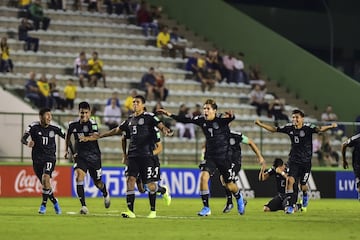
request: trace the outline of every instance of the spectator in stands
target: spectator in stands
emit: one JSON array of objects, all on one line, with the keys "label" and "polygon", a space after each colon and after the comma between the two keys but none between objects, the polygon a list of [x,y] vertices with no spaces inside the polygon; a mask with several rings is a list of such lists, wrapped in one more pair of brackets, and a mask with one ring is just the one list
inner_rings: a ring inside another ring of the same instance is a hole
[{"label": "spectator in stands", "polygon": [[27,18],[23,18],[18,28],[18,40],[21,41],[25,41],[25,43],[24,50],[27,51],[32,49],[35,52],[37,52],[39,47],[39,39],[37,38],[32,37],[28,35],[28,31],[30,31],[34,29],[33,25],[29,22]]},{"label": "spectator in stands", "polygon": [[65,106],[65,99],[61,97],[60,92],[60,91],[57,86],[57,80],[55,76],[53,76],[50,80],[49,84],[51,96],[52,97],[53,107],[54,105],[56,109],[61,110],[63,111]]},{"label": "spectator in stands", "polygon": [[235,73],[234,68],[236,60],[233,56],[232,54],[228,54],[230,55],[225,55],[223,58],[224,71],[227,84],[228,83],[235,82]]},{"label": "spectator in stands", "polygon": [[241,52],[239,52],[238,55],[240,57],[236,58],[234,65],[235,74],[234,78],[236,83],[240,83],[249,84],[249,80],[247,74],[245,70],[245,65],[243,60],[244,56],[245,55]]},{"label": "spectator in stands", "polygon": [[101,0],[89,0],[88,7],[88,11],[92,12],[96,11],[97,12],[101,12]]},{"label": "spectator in stands", "polygon": [[269,111],[270,115],[274,117],[275,125],[276,127],[279,126],[279,121],[284,121],[289,122],[289,117],[284,113],[285,109],[284,106],[284,102],[278,98],[276,98],[270,103],[269,107]]},{"label": "spectator in stands", "polygon": [[192,113],[193,117],[199,116],[203,114],[202,113],[201,105],[197,103],[195,106],[195,108],[193,112]]},{"label": "spectator in stands", "polygon": [[49,17],[45,16],[43,9],[41,5],[41,0],[34,0],[32,4],[29,7],[29,18],[34,22],[34,26],[35,30],[38,30],[40,27],[40,22],[42,25],[42,29],[46,31],[48,28],[50,24],[51,19]]},{"label": "spectator in stands", "polygon": [[19,8],[24,9],[26,9],[26,11],[29,7],[31,3],[31,0],[19,0],[18,3]]},{"label": "spectator in stands", "polygon": [[324,164],[323,154],[321,149],[322,143],[322,135],[318,134],[313,138],[312,146],[313,148],[313,153],[316,154],[319,162],[320,167],[321,166],[326,166],[325,162]]},{"label": "spectator in stands", "polygon": [[164,25],[159,33],[158,32],[156,44],[158,48],[162,49],[162,56],[166,57],[169,56],[171,50],[172,52],[173,50],[173,46],[170,42],[170,34],[168,31],[168,26],[166,25]]},{"label": "spectator in stands", "polygon": [[217,82],[221,82],[223,79],[223,74],[224,70],[223,59],[219,54],[217,49],[214,49],[207,52],[206,61],[207,66],[214,71],[214,72]]},{"label": "spectator in stands", "polygon": [[1,40],[0,45],[1,57],[0,68],[0,72],[4,73],[9,72],[13,72],[13,68],[14,68],[12,60],[10,57],[10,50],[9,46],[7,42],[7,37],[2,37]]},{"label": "spectator in stands", "polygon": [[169,91],[166,87],[165,84],[165,78],[162,72],[156,72],[155,75],[155,79],[156,79],[155,83],[155,87],[154,92],[156,100],[165,101],[166,101],[167,97],[168,97]]},{"label": "spectator in stands", "polygon": [[[338,120],[337,114],[333,112],[333,109],[331,105],[328,105],[325,110],[321,115],[321,121],[328,123],[337,122]],[[337,124],[339,125],[335,128],[331,129],[332,134],[336,135],[336,137],[340,138],[344,136],[345,132],[345,126],[341,124]]]},{"label": "spectator in stands", "polygon": [[262,88],[260,85],[256,84],[253,89],[250,93],[249,95],[250,99],[250,104],[256,107],[256,112],[258,116],[262,116],[261,115],[262,110],[265,110],[268,116],[270,116],[269,109],[269,104],[266,100],[265,98],[266,92],[266,88],[262,89]]},{"label": "spectator in stands", "polygon": [[[195,137],[195,132],[194,125],[191,123],[183,123],[178,121],[175,123],[175,127],[178,129],[179,133],[179,138],[183,138],[194,139]],[[179,109],[178,116],[179,116],[183,118],[191,118],[193,117],[191,113],[189,112],[190,110],[185,104],[181,104]]]},{"label": "spectator in stands", "polygon": [[158,34],[158,23],[153,19],[149,10],[148,11],[148,6],[146,2],[144,1],[142,1],[139,9],[137,12],[137,24],[143,28],[143,32],[144,36],[149,36],[149,30],[151,30],[153,36],[157,36]]},{"label": "spectator in stands", "polygon": [[66,11],[66,2],[68,1],[64,0],[48,0],[47,3],[49,9],[59,10],[63,10]]},{"label": "spectator in stands", "polygon": [[124,108],[125,112],[127,115],[128,116],[132,114],[133,114],[134,111],[133,106],[133,100],[136,95],[138,95],[138,93],[136,89],[131,89],[129,95],[130,96],[127,96],[124,102]]},{"label": "spectator in stands", "polygon": [[214,87],[216,83],[216,76],[213,70],[207,67],[205,59],[205,55],[200,55],[200,56],[197,60],[197,69],[198,67],[197,76],[197,82],[198,80],[201,84],[201,88],[202,92],[205,92],[206,90],[211,91]]},{"label": "spectator in stands", "polygon": [[85,86],[84,81],[85,77],[89,83],[89,73],[88,75],[89,68],[88,61],[86,57],[86,54],[83,50],[81,53],[80,51],[79,57],[76,58],[74,62],[74,72],[75,76],[79,77],[79,83],[81,88],[83,88]]},{"label": "spectator in stands", "polygon": [[66,108],[70,110],[73,110],[74,108],[74,102],[76,98],[77,94],[77,88],[74,83],[73,79],[69,78],[71,79],[68,79],[67,83],[64,89],[65,105]]},{"label": "spectator in stands", "polygon": [[96,87],[97,85],[98,80],[102,79],[103,80],[104,88],[106,88],[106,75],[103,69],[104,63],[103,65],[103,61],[98,58],[98,54],[95,50],[92,55],[92,58],[88,60],[88,65],[89,69],[88,74],[90,78],[90,82],[89,83],[90,87]]},{"label": "spectator in stands", "polygon": [[189,57],[186,63],[185,68],[186,71],[191,71],[193,75],[191,76],[188,77],[190,78],[196,78],[198,74],[198,70],[199,70],[197,65],[198,59],[199,57],[200,59],[200,53],[197,51],[193,53],[191,57]]},{"label": "spectator in stands", "polygon": [[43,73],[40,78],[37,82],[37,84],[39,88],[40,99],[40,103],[41,107],[50,108],[51,110],[52,106],[52,100],[51,96],[50,87],[46,75]]},{"label": "spectator in stands", "polygon": [[40,100],[40,93],[39,88],[36,81],[36,75],[34,72],[30,72],[29,75],[29,79],[26,81],[25,86],[25,98],[29,99],[31,103],[35,105],[38,109],[39,108],[41,107]]},{"label": "spectator in stands", "polygon": [[119,106],[117,106],[117,103],[115,98],[113,98],[110,105],[105,106],[104,111],[104,124],[108,126],[109,130],[113,129],[120,125],[121,121],[121,110]]},{"label": "spectator in stands", "polygon": [[120,100],[119,99],[118,95],[119,95],[117,91],[114,91],[111,96],[111,97],[107,99],[106,106],[110,106],[112,104],[112,100],[115,100],[116,104],[117,107],[121,108]]},{"label": "spectator in stands", "polygon": [[256,66],[250,65],[249,68],[249,80],[263,80],[261,74],[260,65],[256,64],[254,65]]},{"label": "spectator in stands", "polygon": [[123,14],[125,8],[126,13],[129,14],[130,14],[130,9],[129,2],[125,0],[104,0],[104,3],[107,7],[107,13],[111,15],[111,14],[115,13],[117,15]]},{"label": "spectator in stands", "polygon": [[333,149],[330,142],[330,137],[328,134],[324,133],[323,136],[321,148],[321,150],[324,162],[326,165],[327,166],[339,167],[339,156],[337,152],[333,150]]},{"label": "spectator in stands", "polygon": [[150,67],[147,73],[145,73],[142,77],[140,86],[141,88],[145,93],[145,99],[148,100],[153,100],[154,98],[154,93],[156,86],[156,80],[155,71],[153,67]]},{"label": "spectator in stands", "polygon": [[170,51],[170,56],[175,57],[176,57],[178,51],[179,52],[184,60],[186,57],[186,47],[184,43],[180,41],[180,38],[178,34],[178,29],[177,27],[173,27],[171,32],[170,35],[170,44],[172,45],[172,49]]}]

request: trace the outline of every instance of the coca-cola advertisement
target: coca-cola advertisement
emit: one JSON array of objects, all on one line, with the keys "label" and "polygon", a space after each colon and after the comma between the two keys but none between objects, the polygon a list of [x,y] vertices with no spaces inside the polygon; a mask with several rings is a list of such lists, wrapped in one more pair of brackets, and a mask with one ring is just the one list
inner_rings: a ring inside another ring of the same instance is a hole
[{"label": "coca-cola advertisement", "polygon": [[[0,166],[0,197],[22,197],[29,196],[27,197],[37,196],[41,195],[42,191],[42,186],[40,181],[35,174],[33,170],[32,166]],[[71,192],[72,172],[71,167],[61,166],[57,166],[52,174],[51,184],[54,192],[56,196],[71,196]]]}]

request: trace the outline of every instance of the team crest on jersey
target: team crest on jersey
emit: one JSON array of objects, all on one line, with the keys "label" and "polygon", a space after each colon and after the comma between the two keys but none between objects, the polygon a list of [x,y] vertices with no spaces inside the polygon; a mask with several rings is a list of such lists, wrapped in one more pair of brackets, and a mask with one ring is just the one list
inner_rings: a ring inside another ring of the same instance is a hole
[{"label": "team crest on jersey", "polygon": [[299,134],[301,136],[299,137],[304,137],[305,135],[305,133],[302,129]]},{"label": "team crest on jersey", "polygon": [[84,125],[83,128],[83,132],[89,132],[89,129],[87,125]]},{"label": "team crest on jersey", "polygon": [[235,143],[236,142],[234,138],[230,138],[230,145],[234,145]]},{"label": "team crest on jersey", "polygon": [[54,131],[50,131],[49,133],[49,137],[52,138],[56,135],[55,134]]},{"label": "team crest on jersey", "polygon": [[219,126],[217,122],[214,122],[213,125],[214,130],[215,129],[219,129]]},{"label": "team crest on jersey", "polygon": [[144,123],[144,118],[140,118],[138,122],[138,125],[143,125]]},{"label": "team crest on jersey", "polygon": [[41,136],[43,134],[41,132],[37,132],[39,133],[37,134]]}]

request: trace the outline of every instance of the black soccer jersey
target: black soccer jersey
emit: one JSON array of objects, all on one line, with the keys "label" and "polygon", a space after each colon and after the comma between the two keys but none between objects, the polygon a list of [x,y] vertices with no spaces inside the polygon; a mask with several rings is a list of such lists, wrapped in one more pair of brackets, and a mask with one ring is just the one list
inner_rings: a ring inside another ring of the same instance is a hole
[{"label": "black soccer jersey", "polygon": [[[275,172],[277,171],[273,168],[271,168],[266,171],[267,174],[268,172],[269,176],[275,175],[277,191],[278,193],[285,194],[286,182],[286,178],[285,178],[280,174]],[[288,168],[286,168],[285,171],[286,174],[288,172]]]},{"label": "black soccer jersey", "polygon": [[93,120],[89,118],[89,121],[83,123],[79,121],[76,121],[70,122],[68,131],[68,135],[74,134],[75,144],[75,152],[77,152],[78,156],[78,158],[81,158],[90,161],[96,161],[101,160],[101,153],[99,148],[98,141],[94,141],[80,142],[79,140],[81,136],[90,136],[95,133],[98,133],[98,127],[97,123]]},{"label": "black soccer jersey", "polygon": [[282,126],[277,128],[277,132],[285,133],[290,137],[291,143],[291,149],[289,155],[289,161],[301,163],[306,163],[311,162],[313,152],[312,145],[312,133],[319,133],[319,128],[314,125],[315,124],[305,123],[303,124],[302,128],[298,129],[291,123]]},{"label": "black soccer jersey", "polygon": [[241,152],[241,148],[240,144],[243,140],[243,135],[241,132],[237,132],[231,131],[230,134],[230,140],[229,140],[232,157],[232,161],[237,163],[241,164],[241,157],[242,159]]},{"label": "black soccer jersey", "polygon": [[138,116],[132,115],[118,127],[123,131],[129,131],[130,135],[130,140],[128,152],[128,156],[132,157],[133,156],[149,156],[154,154],[152,152],[154,148],[154,127],[158,125],[160,121],[158,117],[152,113],[144,112]]},{"label": "black soccer jersey", "polygon": [[60,127],[52,125],[45,127],[41,126],[40,122],[36,121],[29,125],[24,135],[23,136],[22,141],[25,145],[27,143],[27,139],[30,135],[32,140],[35,143],[32,149],[32,160],[35,162],[52,161],[56,161],[56,142],[55,135],[59,135],[60,137],[65,138],[65,134]]},{"label": "black soccer jersey", "polygon": [[348,147],[353,147],[352,157],[353,165],[355,162],[358,166],[360,163],[360,133],[358,134],[353,136],[346,141]]},{"label": "black soccer jersey", "polygon": [[228,125],[235,117],[227,118],[222,118],[217,116],[212,120],[206,120],[202,115],[191,118],[182,117],[174,115],[171,115],[171,117],[180,122],[187,123],[192,123],[197,125],[201,127],[204,134],[206,138],[206,142],[205,159],[212,158],[226,158],[230,147],[229,139],[230,135],[230,129]]}]

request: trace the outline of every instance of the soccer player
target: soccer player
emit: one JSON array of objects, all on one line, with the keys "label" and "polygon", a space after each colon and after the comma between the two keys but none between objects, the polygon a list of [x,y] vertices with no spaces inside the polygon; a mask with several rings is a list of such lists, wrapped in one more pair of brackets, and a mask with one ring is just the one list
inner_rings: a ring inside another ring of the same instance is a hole
[{"label": "soccer player", "polygon": [[352,158],[352,165],[354,174],[356,178],[356,184],[358,192],[358,199],[360,202],[360,133],[359,133],[347,139],[344,143],[343,143],[341,148],[343,160],[343,168],[346,169],[348,168],[348,163],[346,159],[346,151],[347,147],[353,147]]},{"label": "soccer player", "polygon": [[[53,203],[56,214],[61,214],[61,209],[58,201],[55,197],[51,185],[50,180],[56,164],[56,143],[55,134],[65,139],[65,134],[63,130],[57,126],[51,125],[52,116],[50,108],[44,108],[39,111],[40,121],[36,121],[29,125],[22,137],[21,142],[31,148],[32,148],[32,152],[33,170],[40,181],[42,185],[42,202],[38,211],[40,215],[46,213],[46,207],[48,199]],[[30,141],[28,141],[28,136],[32,137]]]},{"label": "soccer player", "polygon": [[129,116],[129,118],[123,122],[116,128],[101,134],[99,136],[95,136],[84,138],[84,141],[91,141],[95,139],[117,135],[119,135],[123,132],[129,130],[130,134],[130,140],[127,157],[128,163],[127,189],[126,194],[127,210],[121,213],[124,218],[135,218],[136,216],[134,212],[135,190],[136,179],[139,176],[144,184],[146,184],[149,190],[150,214],[146,217],[151,218],[156,218],[156,193],[158,189],[157,180],[154,174],[156,169],[153,159],[153,135],[154,127],[158,127],[165,135],[170,136],[173,134],[172,130],[166,127],[159,119],[156,115],[145,111],[145,98],[140,95],[136,95],[133,100],[134,114]]},{"label": "soccer player", "polygon": [[84,187],[84,180],[88,171],[96,187],[101,191],[103,195],[105,208],[110,208],[110,195],[105,184],[102,180],[102,169],[101,154],[98,143],[97,141],[89,141],[91,142],[82,141],[82,137],[98,135],[98,126],[96,122],[90,119],[91,112],[89,102],[81,102],[79,105],[79,120],[70,122],[65,143],[66,149],[65,158],[68,158],[68,150],[70,146],[70,138],[72,134],[74,135],[75,143],[74,166],[76,178],[76,191],[81,204],[80,214],[88,214],[89,211],[86,205]]},{"label": "soccer player", "polygon": [[164,109],[160,109],[159,112],[171,117],[177,121],[185,123],[192,123],[201,127],[206,139],[204,162],[201,167],[200,180],[200,193],[203,204],[203,208],[198,213],[199,216],[206,216],[211,215],[211,210],[209,206],[209,193],[210,193],[208,184],[210,176],[213,175],[214,171],[218,169],[224,180],[227,189],[233,194],[237,201],[238,207],[238,211],[242,216],[245,212],[244,200],[240,190],[234,182],[234,176],[232,175],[231,160],[229,155],[230,147],[230,132],[229,123],[235,119],[233,112],[226,113],[228,116],[217,115],[217,105],[215,101],[211,99],[205,101],[203,108],[203,115],[190,118],[174,115]]},{"label": "soccer player", "polygon": [[[154,145],[153,150],[154,172],[154,178],[156,178],[157,179],[158,187],[157,193],[162,195],[166,205],[169,206],[171,203],[171,196],[169,190],[167,186],[161,186],[159,182],[161,180],[160,177],[160,161],[158,156],[162,151],[163,147],[161,142],[160,133],[159,129],[156,127],[154,127],[153,136]],[[122,162],[127,164],[127,140],[130,135],[127,130],[125,135],[124,133],[122,140],[123,160]],[[137,187],[140,193],[145,193],[147,190],[150,198],[150,192],[149,192],[147,187],[142,182],[141,178],[138,176],[136,180]],[[127,169],[125,172],[126,172],[127,175]]]},{"label": "soccer player", "polygon": [[[241,152],[241,147],[240,143],[246,144],[249,145],[252,150],[256,155],[260,164],[262,167],[262,169],[265,169],[265,161],[260,151],[257,146],[251,138],[249,138],[240,132],[231,131],[230,134],[230,140],[229,140],[231,152],[231,164],[232,176],[234,176],[233,180],[235,185],[238,180],[238,174],[241,169],[241,161],[242,157]],[[233,207],[232,197],[232,193],[226,187],[225,189],[227,201],[222,213],[226,213],[230,212]],[[225,184],[222,176],[220,176],[221,181],[224,186]],[[244,200],[244,204],[246,205],[246,200]]]},{"label": "soccer player", "polygon": [[308,197],[307,192],[308,188],[306,184],[311,171],[311,161],[313,152],[312,149],[312,134],[326,131],[332,128],[338,127],[336,123],[326,126],[322,126],[320,127],[310,123],[304,123],[304,113],[300,110],[296,109],[292,111],[292,123],[289,123],[283,126],[276,127],[268,124],[262,123],[258,118],[255,122],[255,124],[271,132],[278,132],[286,134],[290,137],[291,143],[291,148],[289,156],[288,165],[289,168],[288,179],[286,194],[288,201],[285,212],[288,214],[294,213],[294,206],[297,200],[297,192],[294,191],[294,184],[298,184],[299,179],[300,181],[301,189],[303,193],[302,205],[305,211],[308,204]]},{"label": "soccer player", "polygon": [[[273,163],[272,167],[265,171],[266,170],[262,167],[259,173],[259,181],[264,181],[268,180],[271,176],[275,176],[276,179],[277,195],[268,202],[263,208],[264,212],[269,212],[273,211],[284,210],[285,209],[286,201],[286,192],[285,194],[286,187],[286,183],[288,175],[288,169],[281,158],[276,158]],[[296,204],[295,211],[300,210],[302,206],[301,204]]]}]

